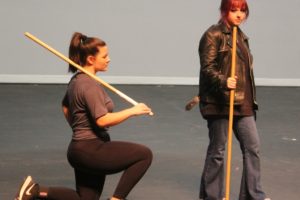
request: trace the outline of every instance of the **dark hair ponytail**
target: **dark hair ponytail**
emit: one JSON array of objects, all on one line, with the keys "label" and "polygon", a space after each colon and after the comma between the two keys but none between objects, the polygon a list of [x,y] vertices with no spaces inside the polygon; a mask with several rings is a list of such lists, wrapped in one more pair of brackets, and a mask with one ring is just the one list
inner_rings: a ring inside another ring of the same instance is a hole
[{"label": "dark hair ponytail", "polygon": [[[78,32],[75,32],[72,37],[71,40],[69,48],[69,58],[77,64],[82,66],[86,65],[86,60],[89,55],[96,55],[98,52],[98,47],[101,47],[106,46],[106,43],[100,39],[99,38],[89,37]],[[69,64],[69,72],[76,72],[77,70],[73,65]]]}]

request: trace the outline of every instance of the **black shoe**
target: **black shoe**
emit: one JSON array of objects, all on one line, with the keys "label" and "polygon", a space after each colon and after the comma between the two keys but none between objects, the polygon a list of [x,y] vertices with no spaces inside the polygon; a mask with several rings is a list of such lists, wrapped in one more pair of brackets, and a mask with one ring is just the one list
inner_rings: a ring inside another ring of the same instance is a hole
[{"label": "black shoe", "polygon": [[24,181],[20,187],[19,191],[18,191],[14,200],[31,200],[35,197],[37,197],[38,193],[38,184],[37,184],[33,181],[31,176],[27,176],[27,177]]}]

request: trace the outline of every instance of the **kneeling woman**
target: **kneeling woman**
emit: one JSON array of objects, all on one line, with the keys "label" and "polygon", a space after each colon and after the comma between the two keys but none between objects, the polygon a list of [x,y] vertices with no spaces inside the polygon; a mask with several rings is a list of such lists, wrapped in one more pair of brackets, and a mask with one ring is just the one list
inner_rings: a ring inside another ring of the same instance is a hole
[{"label": "kneeling woman", "polygon": [[[106,175],[124,171],[115,190],[111,200],[125,199],[128,194],[143,176],[149,167],[152,161],[152,153],[150,149],[145,146],[133,143],[116,141],[110,141],[110,137],[107,131],[108,127],[116,125],[133,116],[146,115],[151,113],[151,109],[142,103],[127,109],[117,112],[113,112],[113,102],[101,85],[87,75],[78,71],[71,64],[68,69],[75,74],[70,81],[63,102],[63,111],[65,116],[73,131],[73,135],[68,150],[68,159],[75,171],[76,187],[76,191],[67,188],[55,187],[46,187],[36,184],[29,175],[22,185],[16,197],[17,200],[28,200],[38,198],[58,200],[95,200],[100,198],[104,184]],[[106,71],[110,60],[106,43],[100,39],[92,37],[88,37],[80,33],[74,33],[69,48],[69,56],[71,60],[80,65],[93,74],[95,74],[100,71]]]}]

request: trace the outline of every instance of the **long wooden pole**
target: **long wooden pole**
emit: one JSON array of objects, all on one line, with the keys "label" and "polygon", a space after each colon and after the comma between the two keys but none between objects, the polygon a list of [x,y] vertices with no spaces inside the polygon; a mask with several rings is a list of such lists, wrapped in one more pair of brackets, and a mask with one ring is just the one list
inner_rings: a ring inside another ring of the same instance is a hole
[{"label": "long wooden pole", "polygon": [[[59,52],[42,41],[36,37],[31,34],[27,32],[25,32],[25,36],[26,36],[35,42],[48,50],[57,56],[73,66],[79,70],[83,72],[89,76],[93,79],[100,83],[104,86],[117,94],[125,100],[133,105],[137,105],[138,103],[134,100],[117,89],[104,81],[98,77],[86,70],[81,66],[74,62],[70,59]],[[150,113],[150,115],[153,115],[153,113]]]},{"label": "long wooden pole", "polygon": [[[234,102],[235,90],[231,88],[230,93],[229,111],[228,138],[227,153],[226,180],[225,200],[230,200],[230,185],[231,169],[231,165],[232,145],[232,136],[233,122]],[[233,28],[232,47],[232,54],[231,73],[231,77],[234,78],[235,78],[236,61],[236,50],[237,32],[237,28],[235,25]]]}]

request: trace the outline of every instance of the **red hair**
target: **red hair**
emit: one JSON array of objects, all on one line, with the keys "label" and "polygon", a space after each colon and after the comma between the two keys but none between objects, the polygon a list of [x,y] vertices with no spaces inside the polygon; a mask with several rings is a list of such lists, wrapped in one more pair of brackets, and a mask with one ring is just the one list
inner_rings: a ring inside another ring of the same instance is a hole
[{"label": "red hair", "polygon": [[222,0],[221,2],[220,9],[221,15],[221,19],[219,20],[226,21],[227,21],[228,13],[229,15],[230,10],[237,8],[241,9],[241,10],[245,11],[246,15],[246,19],[248,18],[249,14],[249,8],[246,0]]}]

